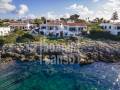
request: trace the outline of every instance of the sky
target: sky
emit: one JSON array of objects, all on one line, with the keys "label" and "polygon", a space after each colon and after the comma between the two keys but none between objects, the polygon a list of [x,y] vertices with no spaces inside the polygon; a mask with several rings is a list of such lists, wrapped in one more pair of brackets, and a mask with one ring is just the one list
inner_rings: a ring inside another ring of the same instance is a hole
[{"label": "sky", "polygon": [[91,19],[98,17],[101,18],[110,19],[112,15],[112,13],[116,11],[120,14],[120,0],[0,0],[0,18],[23,18],[21,17],[29,18],[34,18],[44,16],[50,19],[54,19],[62,17],[68,17],[72,14],[76,14],[80,15],[81,16],[79,17],[84,19],[89,17]]}]

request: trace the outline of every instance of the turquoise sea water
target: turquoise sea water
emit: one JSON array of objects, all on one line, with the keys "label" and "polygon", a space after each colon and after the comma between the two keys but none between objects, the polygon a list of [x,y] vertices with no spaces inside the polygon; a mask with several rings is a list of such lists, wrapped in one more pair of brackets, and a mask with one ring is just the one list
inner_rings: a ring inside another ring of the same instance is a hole
[{"label": "turquoise sea water", "polygon": [[0,90],[120,90],[120,65],[116,64],[108,64],[100,62],[89,65],[84,66],[76,65],[40,65],[40,63],[38,62],[23,62],[25,63],[17,62],[12,62],[12,63],[4,65],[0,65]]}]

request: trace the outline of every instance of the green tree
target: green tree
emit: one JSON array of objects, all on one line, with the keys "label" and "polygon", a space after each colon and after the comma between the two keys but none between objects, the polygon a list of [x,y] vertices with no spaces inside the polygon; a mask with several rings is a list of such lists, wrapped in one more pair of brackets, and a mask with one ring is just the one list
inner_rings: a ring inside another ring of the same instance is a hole
[{"label": "green tree", "polygon": [[41,17],[41,19],[42,23],[46,23],[46,18],[45,17]]},{"label": "green tree", "polygon": [[0,21],[0,25],[1,27],[4,26],[4,23],[1,19]]},{"label": "green tree", "polygon": [[3,38],[4,37],[0,37],[0,46],[3,46],[5,42]]},{"label": "green tree", "polygon": [[15,43],[16,42],[16,38],[17,36],[13,33],[9,35],[4,37],[5,43]]},{"label": "green tree", "polygon": [[41,19],[36,18],[34,21],[34,25],[35,23],[38,27],[41,23],[42,25],[42,23]]},{"label": "green tree", "polygon": [[77,21],[79,20],[79,15],[75,14],[70,16],[70,20]]},{"label": "green tree", "polygon": [[86,21],[82,19],[79,19],[75,22],[86,23]]},{"label": "green tree", "polygon": [[[9,25],[7,23],[6,24],[4,20],[0,20],[0,27],[4,27]],[[5,20],[6,20],[6,19],[5,18]]]},{"label": "green tree", "polygon": [[118,15],[117,11],[115,11],[112,16],[111,20],[118,20],[119,18],[118,19]]},{"label": "green tree", "polygon": [[101,24],[100,23],[106,22],[107,21],[103,18],[95,18],[93,21],[93,22]]},{"label": "green tree", "polygon": [[90,31],[94,31],[92,30],[97,31],[101,31],[102,30],[103,31],[100,26],[99,23],[90,23],[86,26],[88,26],[88,30]]},{"label": "green tree", "polygon": [[19,29],[15,29],[13,33],[18,36],[21,36],[25,34],[25,31]]},{"label": "green tree", "polygon": [[33,37],[31,34],[25,33],[25,34],[16,38],[16,42],[21,43],[28,42],[32,41],[30,42],[35,41],[34,35]]},{"label": "green tree", "polygon": [[63,17],[59,19],[62,21],[67,22],[68,19],[67,18],[63,18]]}]

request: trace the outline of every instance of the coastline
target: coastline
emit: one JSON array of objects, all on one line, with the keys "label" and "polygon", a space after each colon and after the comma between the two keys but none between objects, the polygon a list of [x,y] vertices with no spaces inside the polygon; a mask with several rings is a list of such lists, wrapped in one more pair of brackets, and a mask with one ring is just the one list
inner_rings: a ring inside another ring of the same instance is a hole
[{"label": "coastline", "polygon": [[56,44],[39,43],[34,43],[24,44],[26,43],[20,44],[6,44],[2,47],[1,56],[1,62],[4,63],[14,60],[27,61],[34,61],[38,60],[42,62],[40,63],[55,64],[88,64],[99,61],[108,62],[106,63],[115,62],[119,62],[120,60],[120,44],[119,42],[109,41],[100,41],[86,40],[88,41],[84,41],[77,43],[75,43],[73,42],[65,46],[65,45]]}]

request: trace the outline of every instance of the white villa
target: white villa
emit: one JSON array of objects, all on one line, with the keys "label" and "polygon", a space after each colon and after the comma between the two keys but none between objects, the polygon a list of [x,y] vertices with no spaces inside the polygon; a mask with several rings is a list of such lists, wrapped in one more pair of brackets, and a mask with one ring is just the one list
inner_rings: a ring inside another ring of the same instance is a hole
[{"label": "white villa", "polygon": [[11,22],[6,22],[6,25],[7,23],[12,30],[18,29],[23,30],[31,30],[34,26],[34,25],[29,23],[29,22],[16,21],[9,21]]},{"label": "white villa", "polygon": [[0,36],[4,36],[8,35],[11,31],[10,27],[0,27]]},{"label": "white villa", "polygon": [[102,23],[100,24],[101,28],[109,32],[114,35],[120,35],[120,22],[112,22],[108,23]]},{"label": "white villa", "polygon": [[47,22],[47,24],[41,24],[40,27],[35,29],[31,31],[31,34],[35,35],[39,34],[46,35],[50,35],[48,36],[53,35],[57,37],[72,36],[80,35],[82,31],[86,31],[87,29],[87,25],[82,23],[75,23],[73,22],[69,23],[71,22],[67,23],[60,21],[49,21],[51,22]]}]

